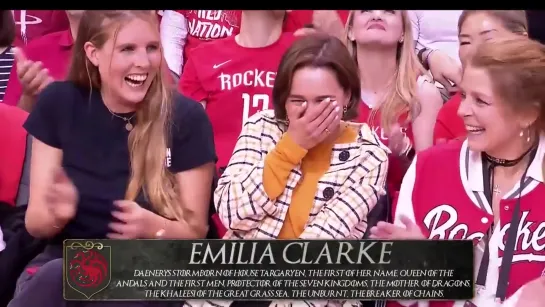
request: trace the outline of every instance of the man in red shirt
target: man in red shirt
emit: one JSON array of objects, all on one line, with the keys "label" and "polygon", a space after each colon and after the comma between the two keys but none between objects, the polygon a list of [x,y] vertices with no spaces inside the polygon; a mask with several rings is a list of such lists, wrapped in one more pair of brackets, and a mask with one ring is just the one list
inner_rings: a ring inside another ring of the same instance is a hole
[{"label": "man in red shirt", "polygon": [[4,97],[4,103],[11,105],[16,105],[28,111],[32,110],[36,96],[43,88],[53,81],[64,79],[67,72],[72,52],[73,39],[76,35],[80,19],[83,12],[82,10],[71,10],[66,12],[70,25],[68,29],[58,32],[48,34],[34,40],[25,47],[15,49],[15,57],[16,61],[13,66],[11,71],[6,93]]},{"label": "man in red shirt", "polygon": [[283,33],[282,28],[285,11],[242,11],[240,34],[236,36],[201,45],[190,52],[187,63],[179,84],[179,88],[182,93],[204,104],[213,126],[217,151],[219,160],[217,164],[220,170],[227,165],[242,127],[247,118],[260,110],[268,109],[272,106],[271,95],[277,69],[283,54],[296,38],[290,33]]},{"label": "man in red shirt", "polygon": [[61,10],[14,10],[13,13],[14,20],[16,21],[16,37],[14,45],[18,47],[26,45],[34,39],[39,38],[50,33],[66,30],[69,28],[69,23],[65,11]]},{"label": "man in red shirt", "polygon": [[[176,11],[168,10],[164,13],[161,25],[161,36],[166,59],[169,67],[176,75],[180,75],[183,67],[187,61],[188,54],[200,44],[222,38],[230,37],[239,33],[241,16],[241,10],[180,10]],[[304,34],[307,30],[304,26],[313,25],[317,29],[341,37],[348,16],[349,10],[329,11],[297,10],[292,10],[285,15],[283,27],[283,32],[295,32],[299,30],[298,34]]]}]

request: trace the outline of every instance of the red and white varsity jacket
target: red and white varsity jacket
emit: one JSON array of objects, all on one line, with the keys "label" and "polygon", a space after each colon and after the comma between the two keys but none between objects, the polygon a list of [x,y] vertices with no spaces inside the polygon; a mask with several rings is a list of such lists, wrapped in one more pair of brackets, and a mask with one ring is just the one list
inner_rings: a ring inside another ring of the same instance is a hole
[{"label": "red and white varsity jacket", "polygon": [[[493,222],[492,208],[484,195],[481,153],[470,150],[466,141],[457,141],[433,147],[418,154],[404,177],[395,213],[395,223],[400,225],[399,216],[404,215],[412,219],[430,239],[472,239],[476,247],[476,255],[483,253],[477,246]],[[521,188],[520,184],[516,185],[513,190],[507,193],[500,202],[500,222],[491,238],[489,245],[490,253],[487,281],[484,290],[477,293],[473,302],[478,307],[493,307],[497,306],[510,307],[515,305],[521,288],[527,283],[545,274],[545,187],[543,175],[543,161],[545,154],[545,136],[541,136],[536,155],[529,167]],[[514,254],[507,288],[506,299],[502,305],[494,302],[500,266],[509,227],[516,202],[520,196],[520,220]],[[405,306],[454,307],[463,306],[463,302],[442,301],[414,302],[390,302],[387,306],[396,306],[400,303]]]}]

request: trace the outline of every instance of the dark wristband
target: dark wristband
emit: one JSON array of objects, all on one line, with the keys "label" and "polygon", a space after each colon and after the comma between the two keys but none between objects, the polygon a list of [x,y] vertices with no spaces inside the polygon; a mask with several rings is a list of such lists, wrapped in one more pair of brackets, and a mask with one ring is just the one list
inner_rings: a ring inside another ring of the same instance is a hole
[{"label": "dark wristband", "polygon": [[418,52],[417,57],[420,63],[424,66],[425,66],[424,60],[423,57],[424,52],[428,50],[425,48],[423,48]]}]

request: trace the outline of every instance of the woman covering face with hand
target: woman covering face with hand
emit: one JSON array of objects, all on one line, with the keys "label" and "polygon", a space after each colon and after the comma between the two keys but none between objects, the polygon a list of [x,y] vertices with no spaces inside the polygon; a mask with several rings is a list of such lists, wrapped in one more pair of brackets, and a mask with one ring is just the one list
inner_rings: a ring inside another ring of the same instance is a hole
[{"label": "woman covering face with hand", "polygon": [[341,107],[339,102],[328,97],[314,102],[310,104],[306,101],[295,102],[287,107],[288,112],[289,127],[287,131],[295,142],[302,148],[308,150],[313,148],[323,141],[330,137],[331,132],[337,133],[341,118]]},{"label": "woman covering face with hand", "polygon": [[[215,203],[220,219],[228,230],[223,239],[362,239],[367,229],[367,216],[377,203],[379,197],[383,195],[387,165],[387,150],[378,140],[377,136],[366,124],[352,123],[344,121],[355,117],[360,99],[360,91],[357,68],[340,39],[325,35],[312,34],[296,41],[284,55],[278,70],[272,94],[274,110],[259,112],[248,119],[241,132],[233,154],[225,171],[219,180],[215,195]],[[316,306],[340,306],[347,302],[333,301],[311,302]],[[214,302],[203,303],[208,306],[229,306],[230,302]],[[287,306],[294,302],[276,301],[270,306]]]}]

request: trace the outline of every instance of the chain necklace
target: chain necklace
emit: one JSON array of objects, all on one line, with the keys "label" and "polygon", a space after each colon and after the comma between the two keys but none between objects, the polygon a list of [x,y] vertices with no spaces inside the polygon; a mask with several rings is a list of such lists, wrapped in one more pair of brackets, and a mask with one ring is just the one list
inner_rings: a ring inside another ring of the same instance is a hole
[{"label": "chain necklace", "polygon": [[125,121],[125,128],[127,131],[131,131],[134,127],[132,123],[131,122],[132,118],[136,115],[136,113],[132,115],[132,116],[128,118],[123,116],[118,115],[113,112],[105,105],[108,111],[114,116]]}]

